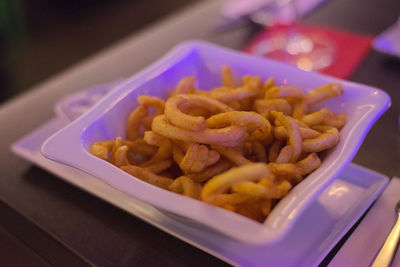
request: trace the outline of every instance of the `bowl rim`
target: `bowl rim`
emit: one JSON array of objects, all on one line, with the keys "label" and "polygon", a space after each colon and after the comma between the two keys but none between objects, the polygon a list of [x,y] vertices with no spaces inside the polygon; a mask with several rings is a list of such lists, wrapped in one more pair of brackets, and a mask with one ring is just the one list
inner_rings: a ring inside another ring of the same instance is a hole
[{"label": "bowl rim", "polygon": [[[390,105],[390,98],[387,93],[377,88],[343,80],[317,73],[306,72],[279,62],[244,54],[238,51],[197,40],[193,40],[177,45],[161,58],[146,68],[127,79],[120,84],[86,113],[51,136],[44,142],[41,148],[41,152],[45,157],[82,170],[91,174],[118,189],[152,205],[181,216],[189,218],[239,241],[254,244],[269,244],[277,242],[292,228],[298,217],[327,186],[334,180],[353,158],[357,152],[367,133],[374,123]],[[342,150],[337,159],[327,168],[320,171],[325,179],[304,180],[295,187],[291,191],[271,213],[264,224],[261,224],[237,214],[154,186],[139,179],[132,179],[132,176],[113,165],[106,165],[104,161],[90,154],[81,142],[81,138],[87,128],[98,119],[108,112],[111,106],[118,104],[118,100],[122,99],[138,87],[157,76],[167,69],[176,64],[194,50],[220,52],[245,59],[268,62],[291,71],[322,78],[328,82],[339,82],[345,87],[363,88],[374,94],[377,100],[374,108],[359,121],[358,128],[353,129],[346,140],[351,149]],[[149,197],[154,194],[158,195],[162,201]],[[354,135],[358,137],[356,142],[348,140]],[[246,227],[246,231],[237,231],[242,227]],[[66,146],[64,140],[72,140]],[[141,190],[132,191],[135,186]],[[268,219],[272,216],[276,219]],[[223,221],[222,225],[218,220]],[[108,177],[112,176],[112,180]]]}]

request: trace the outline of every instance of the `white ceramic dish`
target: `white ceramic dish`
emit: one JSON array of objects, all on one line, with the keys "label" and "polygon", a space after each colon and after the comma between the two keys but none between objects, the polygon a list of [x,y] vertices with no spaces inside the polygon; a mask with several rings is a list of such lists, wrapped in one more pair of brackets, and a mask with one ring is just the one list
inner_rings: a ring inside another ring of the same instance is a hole
[{"label": "white ceramic dish", "polygon": [[[53,118],[25,136],[12,145],[13,152],[56,175],[62,179],[114,205],[160,229],[234,266],[285,266],[306,267],[319,265],[324,258],[365,212],[386,187],[389,178],[381,174],[353,164],[347,166],[334,182],[321,192],[300,216],[294,227],[290,229],[287,235],[276,243],[255,246],[250,244],[245,244],[211,231],[206,227],[201,227],[176,218],[149,205],[135,198],[116,189],[99,179],[78,169],[49,160],[41,155],[40,148],[43,142],[54,133],[66,125],[63,119]],[[354,262],[365,262],[365,255],[351,256]],[[347,250],[341,253],[349,253]],[[380,221],[380,217],[375,220]]]},{"label": "white ceramic dish", "polygon": [[[314,73],[306,72],[284,64],[243,54],[238,52],[202,42],[188,42],[178,46],[161,59],[141,72],[128,79],[84,115],[53,135],[43,144],[42,152],[46,157],[83,170],[93,175],[120,190],[159,208],[200,223],[239,241],[256,244],[276,242],[284,236],[315,197],[331,183],[355,155],[367,132],[379,116],[388,108],[390,101],[388,95],[379,89],[349,82]],[[229,65],[238,77],[246,74],[259,75],[264,79],[273,76],[278,84],[294,84],[308,90],[327,83],[340,82],[346,90],[342,97],[327,101],[323,104],[336,112],[346,113],[348,120],[346,125],[341,131],[341,141],[337,146],[326,154],[321,167],[310,175],[282,199],[263,224],[258,223],[237,214],[188,198],[161,189],[134,178],[118,168],[91,155],[88,150],[94,141],[106,140],[125,135],[125,123],[130,112],[135,105],[137,96],[146,94],[165,98],[169,90],[174,87],[183,76],[193,75],[198,78],[198,88],[209,89],[220,84],[220,68],[225,64]]]}]

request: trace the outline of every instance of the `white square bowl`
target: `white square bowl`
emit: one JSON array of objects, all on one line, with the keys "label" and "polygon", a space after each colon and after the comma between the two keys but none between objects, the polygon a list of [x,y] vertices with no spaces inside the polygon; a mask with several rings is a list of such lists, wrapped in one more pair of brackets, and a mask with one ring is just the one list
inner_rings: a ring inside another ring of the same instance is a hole
[{"label": "white square bowl", "polygon": [[[301,70],[278,62],[252,56],[203,42],[191,41],[177,46],[155,63],[125,81],[85,114],[49,138],[42,146],[42,154],[50,159],[78,168],[95,176],[119,190],[161,209],[184,218],[189,222],[195,222],[240,241],[253,244],[272,244],[284,237],[305,209],[337,176],[355,155],[371,126],[390,105],[390,97],[379,89]],[[340,132],[341,139],[338,145],[325,154],[321,167],[307,177],[279,202],[264,223],[259,223],[245,217],[208,204],[161,189],[129,175],[113,165],[90,154],[90,146],[96,141],[113,139],[118,136],[125,137],[125,127],[128,116],[137,103],[137,96],[148,95],[167,98],[169,90],[173,89],[181,78],[190,75],[198,77],[198,88],[208,90],[221,84],[221,69],[222,65],[229,65],[237,78],[246,74],[259,75],[264,79],[273,76],[277,84],[290,84],[297,85],[307,91],[328,83],[341,83],[345,91],[344,96],[326,101],[322,104],[337,113],[346,113],[348,122]]]}]

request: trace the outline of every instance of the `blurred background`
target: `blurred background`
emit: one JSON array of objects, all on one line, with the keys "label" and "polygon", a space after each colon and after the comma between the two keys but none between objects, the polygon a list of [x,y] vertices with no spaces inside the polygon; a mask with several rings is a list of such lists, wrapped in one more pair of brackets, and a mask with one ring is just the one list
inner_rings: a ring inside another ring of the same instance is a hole
[{"label": "blurred background", "polygon": [[176,11],[198,0],[69,0],[0,0],[0,104],[34,85],[91,55],[132,33],[139,30],[172,12]]}]

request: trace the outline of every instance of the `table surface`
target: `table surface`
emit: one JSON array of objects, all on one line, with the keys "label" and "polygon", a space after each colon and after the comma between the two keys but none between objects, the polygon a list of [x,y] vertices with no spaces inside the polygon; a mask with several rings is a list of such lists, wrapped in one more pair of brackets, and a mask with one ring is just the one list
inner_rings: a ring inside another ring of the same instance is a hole
[{"label": "table surface", "polygon": [[[176,44],[186,39],[201,39],[240,50],[254,33],[254,28],[248,26],[221,32],[214,30],[219,20],[219,8],[224,1],[209,1],[200,1],[130,36],[90,58],[41,83],[23,94],[0,106],[0,123],[2,130],[0,149],[1,174],[0,179],[0,252],[2,263],[24,264],[29,263],[34,266],[59,265],[73,266],[88,265],[152,265],[226,265],[219,260],[157,229],[113,206],[57,178],[53,175],[10,152],[10,145],[27,133],[54,116],[53,105],[59,98],[91,85],[130,75],[152,62]],[[398,125],[400,90],[400,61],[372,50],[349,79],[383,89],[389,94],[392,100],[392,106],[373,126],[353,161],[391,177],[400,174],[400,138]],[[375,36],[395,22],[400,12],[400,3],[396,0],[329,0],[303,19],[309,23]]]}]

